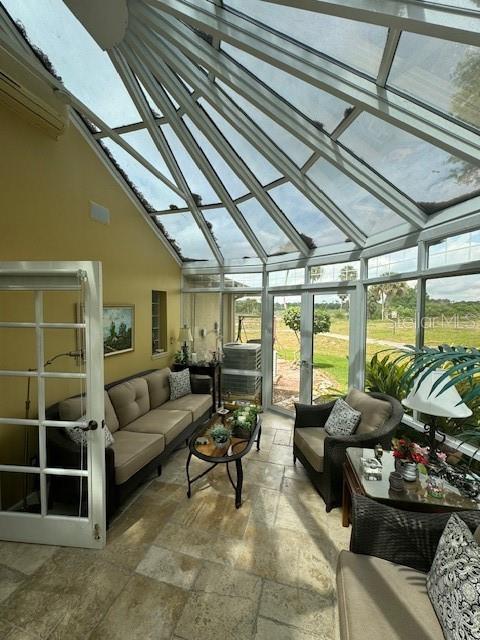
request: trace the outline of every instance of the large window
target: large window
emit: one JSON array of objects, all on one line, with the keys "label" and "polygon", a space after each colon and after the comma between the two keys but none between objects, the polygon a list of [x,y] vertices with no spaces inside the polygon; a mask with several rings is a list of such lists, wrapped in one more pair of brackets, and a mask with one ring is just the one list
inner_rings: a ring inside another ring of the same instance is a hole
[{"label": "large window", "polygon": [[[382,360],[393,349],[409,344],[415,344],[416,336],[416,313],[417,281],[401,281],[399,282],[388,282],[371,285],[367,288],[367,328],[366,351],[367,385],[369,385],[369,375],[379,376],[379,383],[385,383],[387,379],[387,372],[380,370],[379,366],[371,368],[372,357],[377,353],[377,360]],[[398,389],[394,387],[395,380],[392,380],[392,388],[384,391],[395,396]]]},{"label": "large window", "polygon": [[423,319],[425,345],[434,347],[444,344],[474,347],[480,347],[480,278],[478,274],[432,279],[427,279],[426,287],[425,315]]},{"label": "large window", "polygon": [[276,271],[269,273],[269,286],[273,287],[304,284],[305,274],[305,269],[301,268],[291,269]]},{"label": "large window", "polygon": [[309,271],[309,281],[312,283],[328,282],[343,281],[356,281],[359,277],[359,261],[355,261],[351,262],[347,262],[315,266],[311,267]]},{"label": "large window", "polygon": [[368,260],[368,277],[373,278],[408,272],[417,270],[417,247],[410,248],[374,257]]}]

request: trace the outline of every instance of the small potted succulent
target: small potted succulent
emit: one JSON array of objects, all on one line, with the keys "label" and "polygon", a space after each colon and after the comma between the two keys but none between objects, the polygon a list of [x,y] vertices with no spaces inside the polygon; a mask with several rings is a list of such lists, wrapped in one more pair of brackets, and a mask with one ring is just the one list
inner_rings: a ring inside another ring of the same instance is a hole
[{"label": "small potted succulent", "polygon": [[225,448],[228,444],[230,440],[231,434],[230,430],[222,425],[215,425],[210,431],[210,436],[213,442],[217,448]]},{"label": "small potted succulent", "polygon": [[251,434],[255,427],[257,418],[257,410],[256,406],[251,405],[237,410],[234,413],[234,433],[237,437],[246,439],[250,438]]}]

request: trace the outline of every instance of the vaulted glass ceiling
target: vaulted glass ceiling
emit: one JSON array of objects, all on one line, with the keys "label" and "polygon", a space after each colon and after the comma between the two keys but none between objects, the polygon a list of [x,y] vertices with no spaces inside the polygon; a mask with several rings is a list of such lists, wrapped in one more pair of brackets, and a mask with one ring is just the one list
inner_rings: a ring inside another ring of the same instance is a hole
[{"label": "vaulted glass ceiling", "polygon": [[[355,251],[418,231],[431,224],[480,209],[480,0],[384,2],[369,0],[325,1],[293,0],[119,0],[119,7],[128,7],[128,23],[120,38],[108,43],[72,0],[1,0],[0,37],[27,55],[18,42],[25,36],[47,69],[59,76],[85,126],[136,195],[139,205],[184,262],[208,266],[264,263],[274,259]],[[16,37],[9,21],[21,26]],[[67,8],[70,3],[85,25]],[[108,17],[116,28],[117,14]],[[83,2],[95,9],[94,0]]]}]

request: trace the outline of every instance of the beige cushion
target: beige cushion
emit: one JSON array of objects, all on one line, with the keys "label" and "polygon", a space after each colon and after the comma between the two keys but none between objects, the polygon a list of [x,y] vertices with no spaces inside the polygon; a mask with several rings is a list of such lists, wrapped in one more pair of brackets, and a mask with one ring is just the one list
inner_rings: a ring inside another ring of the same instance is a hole
[{"label": "beige cushion", "polygon": [[392,414],[392,407],[389,402],[372,397],[365,393],[356,389],[351,389],[345,399],[348,404],[354,409],[360,412],[362,417],[354,435],[369,433],[374,431],[385,424]]},{"label": "beige cushion", "polygon": [[210,408],[213,403],[211,394],[189,394],[175,400],[170,400],[159,407],[159,410],[169,410],[173,409],[183,411],[189,411],[191,414],[191,421],[196,420]]},{"label": "beige cushion", "polygon": [[119,429],[119,421],[114,409],[107,391],[105,389],[104,394],[105,418],[106,425],[112,434]]},{"label": "beige cushion", "polygon": [[119,421],[120,429],[134,420],[148,412],[150,408],[150,403],[147,383],[145,379],[141,378],[135,378],[110,388],[108,392],[114,409]]},{"label": "beige cushion", "polygon": [[303,427],[295,429],[294,440],[296,445],[304,455],[312,466],[317,472],[323,472],[324,462],[324,443],[325,439],[328,435],[323,428],[317,427]]},{"label": "beige cushion", "polygon": [[373,557],[341,551],[337,566],[337,595],[340,623],[340,637],[344,640],[429,640],[444,640],[443,633],[426,591],[426,574]]},{"label": "beige cushion", "polygon": [[153,410],[170,399],[170,391],[169,376],[171,372],[169,368],[163,368],[149,374],[144,377],[147,382],[150,399],[150,406]]},{"label": "beige cushion", "polygon": [[[78,420],[86,410],[86,398],[81,396],[70,398],[64,400],[59,403],[59,416],[61,420],[72,421]],[[104,391],[104,408],[105,422],[111,433],[113,433],[118,430],[119,426],[118,419],[106,391]]]},{"label": "beige cushion", "polygon": [[163,435],[142,433],[135,433],[125,430],[119,430],[115,435],[115,441],[112,446],[115,453],[115,480],[116,484],[122,484],[157,456],[162,453],[165,447],[165,440]]},{"label": "beige cushion", "polygon": [[475,540],[480,546],[480,524],[475,530],[473,534]]},{"label": "beige cushion", "polygon": [[125,430],[133,432],[144,433],[163,434],[167,445],[187,427],[192,423],[191,414],[189,411],[170,410],[164,410],[160,409],[154,409],[142,416],[125,427]]}]

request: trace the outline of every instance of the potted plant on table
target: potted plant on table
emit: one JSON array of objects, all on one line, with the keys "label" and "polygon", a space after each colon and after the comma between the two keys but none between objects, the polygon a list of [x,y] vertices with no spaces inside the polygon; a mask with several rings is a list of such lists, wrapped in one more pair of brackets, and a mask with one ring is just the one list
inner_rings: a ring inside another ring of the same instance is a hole
[{"label": "potted plant on table", "polygon": [[[392,439],[393,449],[393,455],[395,459],[396,468],[401,474],[404,480],[409,481],[415,481],[418,476],[418,465],[423,465],[423,473],[425,473],[427,465],[431,462],[429,459],[429,447],[423,447],[407,438]],[[437,451],[436,455],[439,461],[444,461],[446,457],[444,453]]]},{"label": "potted plant on table", "polygon": [[231,435],[231,431],[222,425],[215,425],[210,431],[210,436],[213,442],[217,448],[226,448],[229,443]]},{"label": "potted plant on table", "polygon": [[236,437],[247,439],[249,438],[256,425],[257,419],[257,407],[252,405],[244,407],[235,411],[233,415],[234,421],[234,433]]}]

